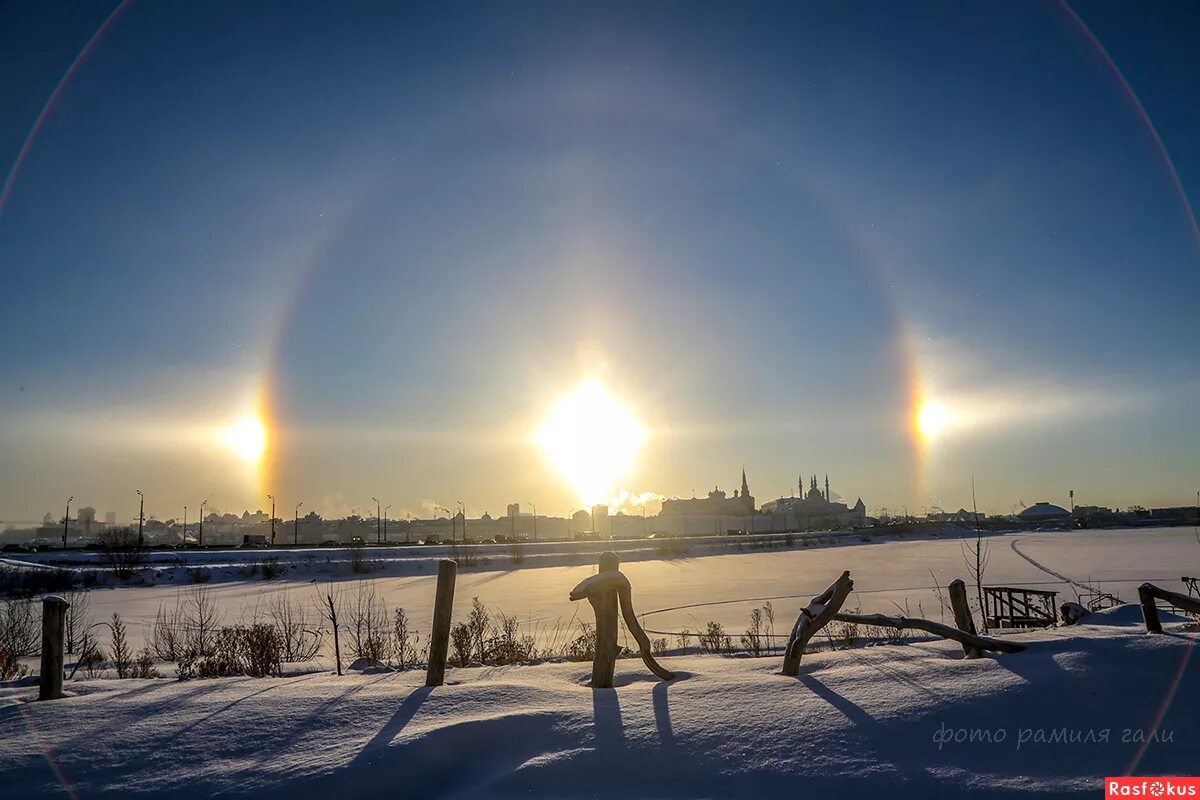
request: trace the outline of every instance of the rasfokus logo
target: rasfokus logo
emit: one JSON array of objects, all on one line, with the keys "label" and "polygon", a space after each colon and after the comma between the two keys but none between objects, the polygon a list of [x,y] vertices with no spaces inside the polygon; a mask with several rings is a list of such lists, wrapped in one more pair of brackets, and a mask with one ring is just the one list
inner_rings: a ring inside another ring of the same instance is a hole
[{"label": "rasfokus logo", "polygon": [[1104,778],[1105,790],[1105,798],[1127,798],[1131,797],[1148,798],[1159,798],[1200,797],[1200,777],[1175,777],[1162,776],[1158,777],[1108,777]]}]

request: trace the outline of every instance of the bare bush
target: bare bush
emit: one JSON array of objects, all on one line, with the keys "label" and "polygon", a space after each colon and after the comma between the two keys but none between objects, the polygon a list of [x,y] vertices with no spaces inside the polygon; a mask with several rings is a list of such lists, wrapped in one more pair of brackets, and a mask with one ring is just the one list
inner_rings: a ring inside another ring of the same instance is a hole
[{"label": "bare bush", "polygon": [[763,644],[766,633],[766,627],[762,608],[754,608],[751,613],[750,625],[740,638],[743,648],[752,656],[757,657],[763,654]]},{"label": "bare bush", "polygon": [[244,675],[251,677],[262,677],[280,674],[282,667],[283,645],[273,625],[261,623],[246,626],[224,626],[213,636],[209,653],[202,657],[195,657],[189,652],[179,663],[177,669],[180,678],[211,678]]},{"label": "bare bush", "polygon": [[281,576],[284,571],[280,565],[278,559],[271,557],[260,562],[261,576],[263,580],[271,580]]},{"label": "bare bush", "polygon": [[347,626],[349,637],[349,652],[353,659],[366,659],[380,663],[386,662],[393,649],[391,638],[391,630],[386,606],[371,584],[360,581],[356,595],[347,612]]},{"label": "bare bush", "polygon": [[471,637],[471,652],[478,661],[483,662],[485,658],[485,649],[491,626],[491,620],[489,612],[479,598],[475,597],[466,623]]},{"label": "bare bush", "polygon": [[131,677],[133,672],[133,655],[127,640],[126,629],[119,615],[114,612],[110,625],[110,629],[112,641],[111,648],[111,663],[119,678]]},{"label": "bare bush", "polygon": [[595,626],[587,622],[580,622],[581,633],[565,646],[563,655],[570,660],[581,661],[592,660],[595,656],[597,640]]},{"label": "bare bush", "polygon": [[11,654],[0,648],[0,680],[6,681],[24,677],[28,672],[28,668],[20,662],[16,656]]},{"label": "bare bush", "polygon": [[652,655],[659,657],[665,656],[669,647],[669,639],[663,637],[651,639],[651,647]]},{"label": "bare bush", "polygon": [[79,639],[79,654],[70,676],[73,678],[75,674],[80,668],[84,669],[85,673],[89,678],[94,677],[103,670],[106,657],[99,646],[90,626],[82,630]]},{"label": "bare bush", "polygon": [[210,568],[203,566],[185,567],[185,573],[190,583],[197,584],[204,584],[209,582],[212,576],[212,572]]},{"label": "bare bush", "polygon": [[195,657],[204,657],[210,654],[216,634],[221,624],[223,616],[207,587],[198,587],[189,591],[182,604],[182,623],[186,632],[185,641],[185,649]]},{"label": "bare bush", "polygon": [[524,545],[519,541],[513,541],[508,548],[509,559],[512,564],[517,565],[524,563],[526,557]]},{"label": "bare bush", "polygon": [[685,651],[690,648],[693,634],[689,629],[685,628],[676,636],[680,648]]},{"label": "bare bush", "polygon": [[97,538],[97,544],[104,562],[111,567],[116,577],[126,580],[136,574],[146,563],[146,551],[139,546],[137,531],[129,527],[115,527],[101,531]]},{"label": "bare bush", "polygon": [[169,609],[160,604],[156,617],[151,629],[149,647],[158,658],[167,661],[177,661],[182,655],[187,645],[183,607],[178,599],[174,608]]},{"label": "bare bush", "polygon": [[[858,623],[840,621],[835,619],[831,621],[825,626],[824,631],[832,646],[840,645],[848,648],[856,646],[862,639],[864,631]],[[847,613],[857,614],[862,612],[860,608],[845,609]]]},{"label": "bare bush", "polygon": [[450,660],[453,666],[464,667],[470,662],[472,643],[471,630],[465,622],[459,622],[452,626],[450,634],[451,653]]},{"label": "bare bush", "polygon": [[149,648],[144,648],[132,664],[129,677],[134,678],[156,678],[161,677],[154,666],[154,660]]},{"label": "bare bush", "polygon": [[481,662],[498,665],[512,664],[533,659],[537,655],[535,638],[530,635],[522,635],[519,630],[519,620],[497,611],[495,618],[494,633],[489,639]]},{"label": "bare bush", "polygon": [[451,542],[450,556],[458,565],[461,568],[473,567],[479,564],[481,560],[477,553],[476,548],[469,546],[465,546]]},{"label": "bare bush", "polygon": [[323,639],[323,635],[315,620],[310,620],[304,608],[298,603],[292,602],[286,593],[278,592],[268,604],[268,615],[280,639],[283,651],[283,662],[299,662],[311,660],[319,653]]},{"label": "bare bush", "polygon": [[0,651],[12,659],[36,655],[40,652],[40,621],[37,607],[32,599],[7,599],[0,602]]},{"label": "bare bush", "polygon": [[722,625],[715,621],[709,621],[706,625],[706,632],[698,634],[699,647],[701,652],[714,654],[727,653],[732,650],[732,641],[730,636],[726,634]]},{"label": "bare bush", "polygon": [[65,652],[70,655],[79,652],[83,631],[89,626],[90,592],[86,590],[66,592],[62,595],[69,605],[66,611],[64,623],[64,638]]},{"label": "bare bush", "polygon": [[406,612],[404,608],[396,608],[394,612],[392,640],[395,652],[395,665],[402,670],[412,668],[417,665],[421,657],[418,647],[419,635],[417,631],[413,630]]}]

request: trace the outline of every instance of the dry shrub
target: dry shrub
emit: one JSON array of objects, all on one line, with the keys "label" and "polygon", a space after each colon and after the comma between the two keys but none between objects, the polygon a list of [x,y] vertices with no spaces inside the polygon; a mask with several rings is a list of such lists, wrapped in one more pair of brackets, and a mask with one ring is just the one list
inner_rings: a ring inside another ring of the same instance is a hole
[{"label": "dry shrub", "polygon": [[126,628],[119,615],[114,612],[110,625],[110,629],[112,641],[111,650],[111,663],[119,678],[133,677],[134,665],[134,658],[127,641]]},{"label": "dry shrub", "polygon": [[185,632],[182,606],[177,599],[176,606],[172,609],[165,608],[161,603],[152,627],[149,646],[158,658],[167,661],[177,661],[182,655],[186,646],[186,636]]},{"label": "dry shrub", "polygon": [[207,583],[211,580],[212,572],[210,568],[203,566],[198,566],[194,567],[189,567],[185,568],[185,573],[190,583],[197,584],[202,584]]},{"label": "dry shrub", "polygon": [[586,622],[580,622],[581,634],[566,645],[563,655],[570,660],[579,661],[586,661],[594,659],[597,643],[596,631],[593,624]]},{"label": "dry shrub", "polygon": [[65,652],[70,655],[79,652],[82,642],[83,633],[88,627],[90,604],[90,592],[83,590],[66,592],[62,596],[69,605],[66,611],[64,637]]},{"label": "dry shrub", "polygon": [[349,654],[354,659],[368,659],[382,664],[387,661],[393,650],[392,631],[386,606],[371,584],[360,581],[357,593],[347,612],[347,627],[349,635]]},{"label": "dry shrub", "polygon": [[470,661],[472,646],[472,633],[466,622],[459,622],[452,626],[450,634],[451,652],[450,659],[453,666],[460,667],[465,667]]},{"label": "dry shrub", "polygon": [[750,625],[740,639],[743,648],[752,656],[757,657],[762,655],[764,650],[764,641],[767,633],[763,608],[754,608],[751,613]]},{"label": "dry shrub", "polygon": [[110,566],[117,577],[126,580],[136,574],[146,563],[146,551],[139,546],[137,531],[129,527],[113,527],[100,532],[97,543],[104,562]]},{"label": "dry shrub", "polygon": [[392,639],[395,650],[395,665],[402,670],[416,667],[421,657],[421,653],[418,648],[419,634],[412,629],[407,615],[404,608],[395,608],[393,620],[393,632]]},{"label": "dry shrub", "polygon": [[732,641],[730,636],[726,634],[722,625],[715,621],[708,621],[705,632],[698,634],[698,640],[701,653],[708,653],[712,654],[727,653],[732,650]]},{"label": "dry shrub", "polygon": [[320,627],[310,620],[304,608],[298,603],[292,602],[285,593],[281,592],[275,595],[268,604],[268,615],[281,643],[283,662],[300,662],[312,660],[320,652],[323,636]]},{"label": "dry shrub", "polygon": [[40,617],[37,607],[32,599],[7,599],[0,602],[0,651],[12,659],[35,655],[40,652],[41,637],[40,632]]},{"label": "dry shrub", "polygon": [[669,647],[669,640],[664,637],[660,638],[655,638],[651,639],[651,650],[653,655],[657,657],[665,656]]},{"label": "dry shrub", "polygon": [[211,678],[244,675],[251,677],[262,677],[280,674],[282,667],[283,645],[273,625],[261,622],[247,626],[226,626],[215,632],[208,655],[198,657],[190,652],[185,654],[178,664],[177,670],[181,679],[196,677]]}]

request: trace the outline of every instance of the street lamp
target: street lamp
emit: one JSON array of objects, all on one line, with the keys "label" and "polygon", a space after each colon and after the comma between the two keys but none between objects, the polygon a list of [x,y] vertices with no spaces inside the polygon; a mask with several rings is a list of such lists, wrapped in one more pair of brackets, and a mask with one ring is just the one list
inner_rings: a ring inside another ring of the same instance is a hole
[{"label": "street lamp", "polygon": [[274,547],[276,537],[275,524],[275,510],[276,500],[274,496],[270,494],[266,495],[271,501],[271,543]]},{"label": "street lamp", "polygon": [[142,550],[144,541],[143,538],[144,512],[144,495],[140,488],[137,492],[140,498],[139,511],[138,538],[138,548]]},{"label": "street lamp", "polygon": [[198,547],[203,547],[203,533],[204,509],[208,501],[204,500],[200,505],[199,531],[198,538]]},{"label": "street lamp", "polygon": [[467,520],[465,503],[462,500],[456,501],[461,508],[461,510],[463,521],[463,543],[467,543]]},{"label": "street lamp", "polygon": [[537,517],[536,504],[530,503],[532,509],[533,515],[533,525],[532,530],[533,542],[536,543],[537,541]]},{"label": "street lamp", "polygon": [[64,551],[67,547],[67,538],[69,519],[69,513],[70,505],[73,500],[73,496],[71,496],[66,503],[66,512],[64,518],[62,546]]},{"label": "street lamp", "polygon": [[376,518],[377,526],[377,543],[381,543],[381,531],[380,527],[381,517],[380,502],[376,497],[371,497],[372,501],[376,502],[377,506],[377,514]]},{"label": "street lamp", "polygon": [[298,545],[298,512],[303,504],[302,501],[296,505],[294,512],[294,545]]},{"label": "street lamp", "polygon": [[184,508],[181,541],[182,543],[186,543],[186,539],[187,511],[187,507],[185,504]]},{"label": "street lamp", "polygon": [[384,518],[383,519],[383,539],[386,544],[387,540],[387,512],[392,506],[390,504],[383,509]]}]

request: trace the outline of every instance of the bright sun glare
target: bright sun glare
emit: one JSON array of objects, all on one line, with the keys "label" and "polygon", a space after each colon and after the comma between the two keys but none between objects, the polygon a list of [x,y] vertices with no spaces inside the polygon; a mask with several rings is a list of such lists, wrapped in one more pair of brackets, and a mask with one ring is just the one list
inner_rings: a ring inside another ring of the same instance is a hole
[{"label": "bright sun glare", "polygon": [[228,427],[224,432],[224,439],[234,452],[247,462],[254,463],[260,459],[264,451],[266,442],[266,429],[259,419],[252,417],[247,417]]},{"label": "bright sun glare", "polygon": [[936,401],[925,401],[920,408],[917,417],[917,426],[923,436],[928,439],[934,437],[944,430],[951,421],[951,415],[945,406]]},{"label": "bright sun glare", "polygon": [[559,472],[572,484],[584,504],[589,505],[606,502],[617,482],[632,466],[635,455],[645,439],[645,431],[629,410],[610,394],[599,380],[590,380],[559,400],[537,432],[535,438]]}]

